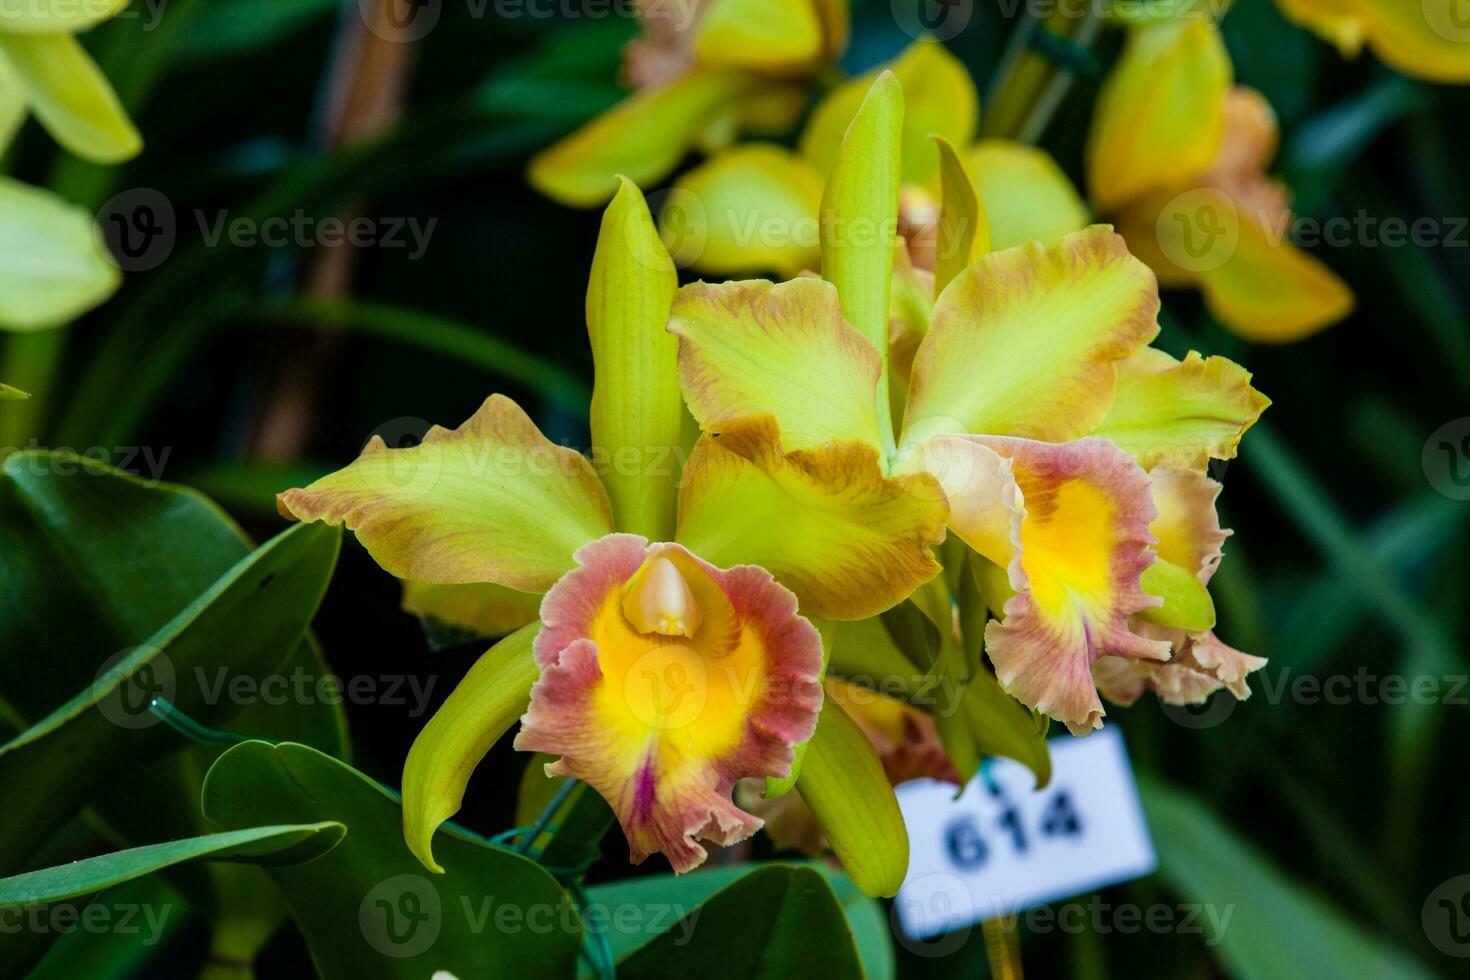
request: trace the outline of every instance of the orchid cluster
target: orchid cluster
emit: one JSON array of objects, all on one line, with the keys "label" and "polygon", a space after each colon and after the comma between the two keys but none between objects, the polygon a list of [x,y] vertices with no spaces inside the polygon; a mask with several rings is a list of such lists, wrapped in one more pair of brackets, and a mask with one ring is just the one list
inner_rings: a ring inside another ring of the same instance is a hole
[{"label": "orchid cluster", "polygon": [[[120,14],[129,0],[41,0],[8,8],[0,22],[0,153],[7,149],[27,116],[33,116],[63,148],[92,163],[119,163],[137,155],[143,143],[109,82],[75,36]],[[0,178],[0,250],[9,258],[0,265],[0,330],[24,331],[58,327],[109,298],[121,281],[118,272],[98,248],[92,215],[55,194],[9,178]]]},{"label": "orchid cluster", "polygon": [[[1220,357],[1175,359],[1148,346],[1158,332],[1156,277],[1106,225],[994,252],[975,188],[952,145],[939,140],[935,274],[912,267],[896,231],[906,162],[904,86],[886,70],[867,89],[834,153],[819,205],[821,276],[678,285],[675,268],[637,186],[625,179],[604,215],[588,291],[587,318],[595,365],[591,458],[550,442],[512,401],[494,395],[457,430],[432,429],[418,446],[396,450],[375,439],[349,467],[279,497],[284,515],[347,525],[384,569],[408,583],[412,605],[463,625],[515,619],[511,595],[541,596],[535,618],[489,650],[417,739],[403,774],[405,830],[410,849],[434,869],[433,832],[457,810],[474,764],[519,720],[516,748],[548,754],[548,774],[575,777],[602,794],[619,819],[635,862],[656,851],[684,872],[707,858],[699,839],[730,845],[757,831],[762,821],[730,799],[738,781],[764,779],[768,799],[795,789],[856,882],[873,894],[894,894],[907,868],[907,845],[890,782],[926,773],[963,782],[987,753],[1020,757],[1044,780],[1046,719],[1081,734],[1102,726],[1102,693],[1127,702],[1149,688],[1168,701],[1199,701],[1223,686],[1246,697],[1246,675],[1263,663],[1218,641],[1207,584],[1222,554],[1209,459],[1227,459],[1267,404],[1242,368]],[[914,682],[939,681],[958,698],[928,715],[919,699],[860,697],[865,665]],[[906,316],[896,333],[892,315],[900,288]]]}]

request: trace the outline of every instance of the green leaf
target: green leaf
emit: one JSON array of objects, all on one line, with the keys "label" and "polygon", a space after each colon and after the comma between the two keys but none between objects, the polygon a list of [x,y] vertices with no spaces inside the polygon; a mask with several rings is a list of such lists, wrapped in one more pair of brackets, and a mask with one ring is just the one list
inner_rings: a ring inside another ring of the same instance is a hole
[{"label": "green leaf", "polygon": [[[90,980],[128,980],[146,974],[148,962],[186,927],[189,911],[184,899],[159,876],[149,876],[125,883],[96,897],[90,904],[103,907],[109,915],[137,917],[131,910],[142,910],[143,923],[140,928],[127,931],[108,929],[100,933],[75,930],[59,936],[44,957],[28,975],[28,980],[72,980],[77,977],[86,977]],[[211,866],[245,868],[250,866],[220,864]],[[95,914],[79,908],[81,915]]]},{"label": "green leaf", "polygon": [[325,978],[422,978],[439,969],[463,977],[572,976],[581,940],[581,926],[564,891],[547,871],[525,857],[451,832],[437,841],[447,872],[429,877],[402,843],[402,813],[396,795],[350,767],[304,745],[250,741],[226,751],[206,776],[203,798],[205,814],[229,828],[279,822],[340,821],[349,827],[344,843],[311,865],[266,869],[282,891],[309,948],[316,971]]},{"label": "green leaf", "polygon": [[432,838],[437,828],[458,811],[474,768],[500,737],[519,720],[529,703],[531,688],[539,673],[532,646],[541,625],[539,621],[524,627],[492,646],[477,662],[415,739],[406,761],[402,780],[404,816],[402,832],[411,852],[431,871],[444,872],[433,855]]},{"label": "green leaf", "polygon": [[841,707],[828,698],[823,704],[815,734],[809,742],[797,788],[851,879],[867,894],[878,898],[895,896],[908,870],[909,840],[897,800],[880,761],[865,734]]},{"label": "green leaf", "polygon": [[346,829],[341,823],[319,822],[301,825],[265,826],[149,845],[109,853],[0,880],[0,906],[44,904],[86,896],[180,863],[203,860],[238,861],[288,865],[309,862],[329,851],[341,841]]},{"label": "green leaf", "polygon": [[4,27],[6,32],[20,34],[48,34],[81,32],[113,17],[128,5],[131,0],[91,0],[87,3],[70,0],[33,0],[6,10]]},{"label": "green leaf", "polygon": [[888,351],[889,307],[900,176],[900,151],[904,109],[903,89],[892,72],[884,70],[873,83],[846,132],[822,197],[820,208],[820,237],[823,277],[836,285],[845,319],[871,341],[883,357],[876,404],[885,455],[893,455],[892,419],[888,399]]},{"label": "green leaf", "polygon": [[[251,551],[244,533],[210,501],[188,489],[147,483],[61,454],[22,454],[9,461],[0,480],[0,545],[7,558],[0,570],[0,647],[38,651],[40,656],[11,659],[0,682],[0,695],[24,723],[38,719],[79,691],[90,689],[110,655],[142,644]],[[93,806],[114,834],[132,841],[195,836],[210,831],[197,810],[203,775],[220,750],[193,745],[178,753],[179,739],[171,737],[155,751],[140,750],[127,780],[103,780],[85,769],[78,774],[78,799]],[[172,869],[168,875],[200,914],[214,921],[216,954],[247,963],[285,914],[271,884],[258,869],[240,865],[210,864]],[[304,741],[335,753],[346,751],[345,717],[340,705],[294,699],[281,706],[256,700],[231,719],[234,727],[257,734]],[[279,673],[320,678],[329,673],[310,637],[299,643]],[[45,833],[45,826],[28,830],[17,821],[6,826],[12,834]],[[134,463],[146,470],[162,464],[142,455]],[[110,729],[104,735],[110,739],[135,733]],[[0,851],[16,854],[24,849],[0,843]],[[250,665],[235,665],[235,673],[250,672]]]},{"label": "green leaf", "polygon": [[138,155],[143,142],[106,78],[76,38],[68,34],[17,35],[0,32],[0,51],[20,81],[33,114],[59,144],[79,156],[96,163],[118,163]]},{"label": "green leaf", "polygon": [[[201,533],[193,555],[182,554],[174,565],[155,566],[149,561],[161,549],[144,541],[159,530],[149,519],[123,528],[108,523],[118,512],[167,520],[170,513],[198,520],[200,499],[178,489],[158,494],[144,484],[63,454],[24,452],[0,464],[0,548],[6,555],[1,621],[7,644],[19,639],[26,649],[52,651],[15,668],[21,676],[6,679],[4,690],[23,694],[22,717],[32,718],[69,694],[62,704],[0,749],[0,780],[30,790],[7,812],[7,834],[0,841],[0,867],[10,868],[52,826],[90,800],[115,772],[177,749],[179,742],[145,713],[148,697],[161,692],[188,714],[216,728],[240,709],[216,683],[226,676],[262,677],[278,670],[296,650],[335,566],[341,536],[334,530],[311,524],[291,529],[236,563],[183,609],[168,613],[179,593],[218,562],[218,546],[236,533],[226,520]],[[65,683],[43,676],[75,651],[86,651],[87,659],[55,671]],[[93,680],[77,685],[79,671]],[[144,631],[162,617],[163,625]]]},{"label": "green leaf", "polygon": [[0,177],[0,330],[34,330],[56,327],[69,321],[109,298],[121,282],[120,273],[106,256],[97,236],[92,215],[46,190],[32,187],[7,177]]},{"label": "green leaf", "polygon": [[1208,590],[1194,573],[1162,558],[1157,558],[1142,574],[1140,584],[1145,593],[1164,599],[1163,605],[1145,610],[1139,614],[1142,619],[1161,626],[1198,632],[1214,629],[1216,618],[1215,609]]},{"label": "green leaf", "polygon": [[[809,867],[761,866],[712,896],[700,906],[696,916],[687,917],[639,948],[619,964],[618,975],[627,978],[685,976],[701,973],[734,977],[784,976],[858,978],[864,975],[851,932],[836,894],[821,874]],[[614,916],[626,905],[614,905],[610,914]]]},{"label": "green leaf", "polygon": [[1206,935],[1229,975],[1247,980],[1311,980],[1327,976],[1342,980],[1375,980],[1382,977],[1429,978],[1432,973],[1398,949],[1370,933],[1323,898],[1313,894],[1277,870],[1275,863],[1235,835],[1204,803],[1188,793],[1142,778],[1139,789],[1159,856],[1159,876],[1178,897],[1204,905]]}]

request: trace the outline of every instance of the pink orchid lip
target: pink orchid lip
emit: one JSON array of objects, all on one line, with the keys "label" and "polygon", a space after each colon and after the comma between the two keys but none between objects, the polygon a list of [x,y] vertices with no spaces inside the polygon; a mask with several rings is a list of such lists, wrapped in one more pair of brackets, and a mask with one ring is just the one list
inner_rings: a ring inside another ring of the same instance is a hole
[{"label": "pink orchid lip", "polygon": [[562,756],[546,772],[581,779],[600,792],[618,814],[636,864],[655,851],[666,855],[677,872],[692,870],[708,857],[698,837],[727,846],[752,835],[763,823],[731,802],[732,789],[740,778],[786,776],[794,759],[793,746],[811,737],[822,700],[820,635],[797,613],[797,598],[757,566],[717,569],[676,543],[655,543],[635,535],[611,534],[577,551],[578,566],[554,586],[543,602],[535,653],[541,672],[515,744],[518,749]]}]

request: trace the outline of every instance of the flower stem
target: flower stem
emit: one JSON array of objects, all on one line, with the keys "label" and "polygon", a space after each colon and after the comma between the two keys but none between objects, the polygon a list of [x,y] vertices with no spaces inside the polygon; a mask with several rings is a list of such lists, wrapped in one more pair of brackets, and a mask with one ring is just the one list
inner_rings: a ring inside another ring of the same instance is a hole
[{"label": "flower stem", "polygon": [[990,966],[991,976],[996,980],[1024,980],[1019,951],[1016,915],[1008,915],[984,921],[982,925],[982,933]]},{"label": "flower stem", "polygon": [[1069,41],[1084,49],[1094,40],[1101,26],[1094,3],[1089,0],[1064,0],[1044,20],[1026,19],[1016,28],[1001,64],[981,129],[981,137],[1009,139],[1032,143],[1038,139],[1071,84],[1071,71],[1059,67],[1053,56],[1041,53],[1035,43],[1035,33],[1043,30],[1054,38]]}]

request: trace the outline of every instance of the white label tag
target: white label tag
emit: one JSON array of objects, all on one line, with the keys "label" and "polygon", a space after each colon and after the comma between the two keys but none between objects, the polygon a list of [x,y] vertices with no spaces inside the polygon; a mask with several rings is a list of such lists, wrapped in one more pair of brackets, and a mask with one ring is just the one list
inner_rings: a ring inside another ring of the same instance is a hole
[{"label": "white label tag", "polygon": [[1155,868],[1156,860],[1121,737],[1112,726],[1082,738],[1063,737],[1050,742],[1054,776],[1046,789],[1036,793],[1031,771],[1010,760],[996,759],[987,774],[978,775],[956,801],[952,785],[926,779],[903,784],[896,790],[911,840],[909,872],[894,904],[905,935],[921,939],[1148,874]]}]

